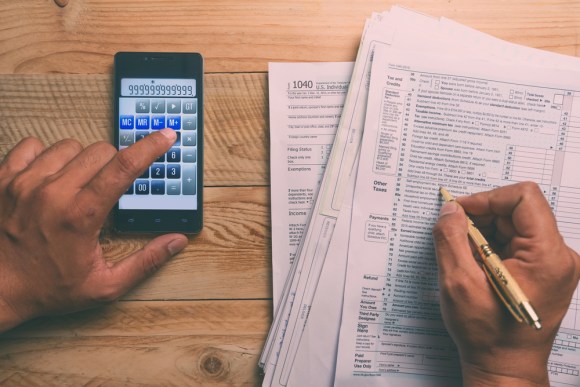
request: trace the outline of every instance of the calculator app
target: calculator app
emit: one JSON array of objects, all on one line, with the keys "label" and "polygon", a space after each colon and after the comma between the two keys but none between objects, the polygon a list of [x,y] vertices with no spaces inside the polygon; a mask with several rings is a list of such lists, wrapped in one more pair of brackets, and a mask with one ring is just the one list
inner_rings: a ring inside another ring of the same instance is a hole
[{"label": "calculator app", "polygon": [[157,160],[139,177],[119,201],[119,209],[197,210],[197,183],[198,164],[197,145],[198,139],[197,122],[197,102],[194,79],[121,79],[121,92],[119,100],[119,148],[123,149],[138,141],[156,130],[170,128],[177,132],[177,140],[171,149]]}]

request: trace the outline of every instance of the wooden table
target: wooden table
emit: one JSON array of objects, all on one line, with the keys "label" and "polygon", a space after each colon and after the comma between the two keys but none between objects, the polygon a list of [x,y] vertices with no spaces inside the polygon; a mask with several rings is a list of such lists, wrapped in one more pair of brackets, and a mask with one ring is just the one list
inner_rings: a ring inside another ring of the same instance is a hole
[{"label": "wooden table", "polygon": [[[101,139],[112,140],[112,85],[111,74],[113,54],[118,51],[200,51],[206,58],[206,91],[205,228],[199,236],[191,238],[189,247],[152,277],[113,305],[72,315],[40,318],[0,336],[0,385],[260,385],[257,361],[272,318],[269,188],[269,155],[267,69],[268,61],[353,61],[364,22],[372,11],[387,10],[393,1],[315,0],[196,0],[5,0],[0,3],[0,154],[4,153],[25,135],[36,135],[47,143],[73,136],[86,145]],[[576,0],[471,0],[402,0],[400,4],[434,16],[445,16],[512,42],[580,57],[580,3]],[[145,243],[146,239],[116,236],[106,229],[103,237],[109,259],[117,260]]]}]

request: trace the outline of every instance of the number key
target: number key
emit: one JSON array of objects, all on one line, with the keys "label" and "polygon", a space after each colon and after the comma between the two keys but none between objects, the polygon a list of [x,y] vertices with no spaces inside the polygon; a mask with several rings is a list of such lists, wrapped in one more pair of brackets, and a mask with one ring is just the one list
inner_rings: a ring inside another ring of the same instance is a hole
[{"label": "number key", "polygon": [[165,165],[163,164],[153,164],[153,166],[151,168],[151,177],[155,179],[160,179],[165,178]]},{"label": "number key", "polygon": [[136,131],[135,134],[135,141],[138,141],[142,139],[148,135],[149,135],[149,132],[147,131]]},{"label": "number key", "polygon": [[181,168],[180,164],[168,164],[167,167],[167,178],[172,179],[179,179],[181,176]]},{"label": "number key", "polygon": [[135,184],[135,191],[137,195],[148,195],[149,193],[149,181],[147,180],[137,180]]},{"label": "number key", "polygon": [[167,161],[170,162],[179,162],[181,159],[181,149],[179,148],[171,148],[167,153]]}]

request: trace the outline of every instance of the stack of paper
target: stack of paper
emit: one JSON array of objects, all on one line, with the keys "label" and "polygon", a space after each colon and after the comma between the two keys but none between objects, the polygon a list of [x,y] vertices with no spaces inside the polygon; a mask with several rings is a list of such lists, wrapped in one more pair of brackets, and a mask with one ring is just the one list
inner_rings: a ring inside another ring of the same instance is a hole
[{"label": "stack of paper", "polygon": [[[456,196],[526,180],[538,182],[550,203],[568,245],[580,251],[580,124],[580,60],[507,43],[446,19],[435,19],[396,6],[388,12],[372,15],[366,24],[355,63],[271,64],[269,77],[270,99],[273,253],[275,317],[260,362],[265,374],[263,386],[420,386],[448,386],[461,384],[457,352],[441,321],[438,302],[437,270],[430,232],[439,210],[438,187],[445,184]],[[580,315],[578,290],[554,345],[549,365],[552,386],[580,385]]]}]

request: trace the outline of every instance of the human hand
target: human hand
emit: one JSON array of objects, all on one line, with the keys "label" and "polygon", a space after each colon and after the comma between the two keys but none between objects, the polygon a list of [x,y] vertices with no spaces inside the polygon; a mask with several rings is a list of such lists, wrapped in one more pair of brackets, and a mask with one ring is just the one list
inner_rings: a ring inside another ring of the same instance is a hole
[{"label": "human hand", "polygon": [[151,134],[128,148],[118,152],[112,145],[104,142],[95,143],[84,149],[76,140],[63,140],[46,149],[38,139],[26,138],[15,146],[0,164],[0,332],[5,331],[31,318],[42,315],[68,312],[82,309],[115,300],[187,245],[187,238],[180,234],[169,234],[155,238],[142,248],[116,263],[106,262],[99,240],[99,233],[112,207],[135,179],[157,158],[168,150],[177,137],[172,129],[165,129]]},{"label": "human hand", "polygon": [[[444,322],[460,353],[465,386],[537,386],[548,386],[547,361],[560,324],[566,313],[580,276],[580,256],[566,245],[558,230],[554,216],[539,187],[533,183],[521,183],[456,199],[457,203],[445,203],[441,209],[440,217],[433,230],[439,273],[441,311]],[[492,288],[479,264],[474,259],[467,235],[467,223],[464,208],[492,245],[531,302],[541,319],[543,328],[538,331],[531,327],[517,322],[505,308]]]}]

